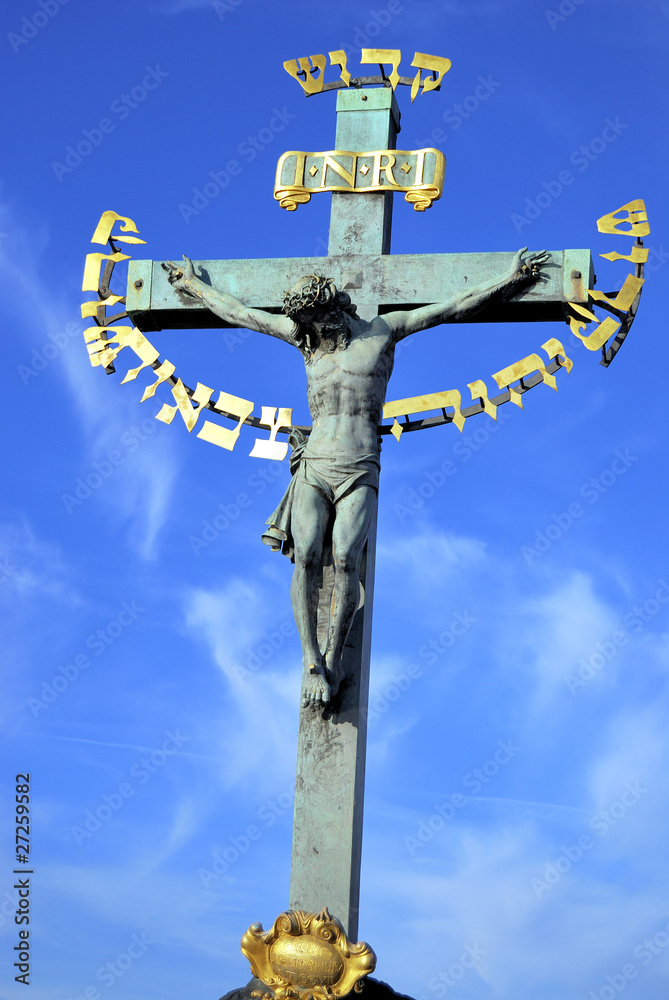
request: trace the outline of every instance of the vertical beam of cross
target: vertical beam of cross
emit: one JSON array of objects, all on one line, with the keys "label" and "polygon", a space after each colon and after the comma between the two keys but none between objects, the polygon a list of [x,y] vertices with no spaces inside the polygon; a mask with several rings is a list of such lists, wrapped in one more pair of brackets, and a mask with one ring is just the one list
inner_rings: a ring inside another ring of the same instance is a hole
[{"label": "vertical beam of cross", "polygon": [[[334,715],[302,708],[300,713],[289,908],[318,912],[325,906],[342,922],[350,939],[357,941],[371,634],[376,534],[376,515],[366,545],[360,576],[361,597],[344,653],[345,686]],[[362,254],[388,254],[390,250],[392,194],[332,194],[328,256],[347,258],[348,274],[344,285],[363,319],[371,320],[377,313],[378,304],[365,289],[364,276],[355,259]],[[357,152],[394,149],[400,116],[393,92],[389,88],[340,90],[337,101],[336,149]],[[320,620],[328,621],[332,570],[327,566],[321,596]]]}]

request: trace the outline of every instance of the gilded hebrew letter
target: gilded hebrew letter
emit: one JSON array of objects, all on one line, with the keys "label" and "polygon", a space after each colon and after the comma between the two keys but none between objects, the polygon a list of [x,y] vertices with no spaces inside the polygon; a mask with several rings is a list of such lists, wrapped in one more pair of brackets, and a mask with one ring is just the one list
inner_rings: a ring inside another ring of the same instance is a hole
[{"label": "gilded hebrew letter", "polygon": [[346,87],[350,86],[351,74],[347,70],[347,56],[344,50],[329,51],[330,65],[338,65],[341,71],[340,76]]},{"label": "gilded hebrew letter", "polygon": [[[580,332],[586,325],[584,322],[574,317],[570,317],[570,329],[572,333],[580,339],[588,350],[595,351],[600,349],[613,334],[617,331],[621,324],[612,317],[608,317],[601,323],[588,335],[584,335]],[[589,314],[596,320],[597,319],[593,314]],[[570,303],[573,308],[574,304]]]},{"label": "gilded hebrew letter", "polygon": [[[122,222],[121,229],[124,232],[130,232],[139,233],[136,225],[132,219],[120,215],[115,212],[108,210],[102,214],[93,235],[91,242],[105,245],[108,241],[113,227],[116,221],[120,220]],[[114,239],[120,242],[139,243],[145,243],[146,241],[133,237],[129,237],[115,236]]]},{"label": "gilded hebrew letter", "polygon": [[634,244],[630,255],[625,255],[614,251],[604,254],[598,255],[610,261],[623,260],[629,261],[633,263],[646,263],[649,255],[649,249]]},{"label": "gilded hebrew letter", "polygon": [[560,361],[561,367],[565,368],[569,375],[573,367],[573,361],[567,355],[561,342],[553,337],[540,346],[547,354],[550,362],[556,359]]},{"label": "gilded hebrew letter", "polygon": [[169,379],[174,375],[175,367],[170,361],[166,360],[153,372],[156,376],[156,381],[148,386],[144,391],[143,395],[140,402],[143,402],[154,395],[158,386]]},{"label": "gilded hebrew letter", "polygon": [[[462,433],[465,419],[461,412],[461,393],[457,390],[453,389],[425,395],[413,397],[387,402],[383,408],[383,417],[387,418],[413,414],[448,407],[454,407],[453,422]],[[393,424],[393,432],[399,441],[399,436],[396,432],[395,424]]]},{"label": "gilded hebrew letter", "polygon": [[120,302],[125,302],[125,297],[120,295],[111,295],[104,299],[92,300],[81,304],[81,312],[82,318],[92,317],[96,317],[100,308],[114,305]]},{"label": "gilded hebrew letter", "polygon": [[[209,401],[214,390],[198,382],[191,398],[188,394],[180,377],[171,390],[176,403],[175,407],[165,403],[155,418],[169,425],[179,411],[190,434],[204,408]],[[193,402],[199,404],[197,407],[193,406]]]},{"label": "gilded hebrew letter", "polygon": [[82,291],[98,291],[100,279],[100,272],[102,261],[110,260],[115,263],[130,259],[129,255],[118,252],[109,255],[99,252],[94,252],[86,255],[83,281],[82,286]]},{"label": "gilded hebrew letter", "polygon": [[411,100],[412,104],[417,95],[421,82],[421,70],[425,69],[434,73],[433,78],[426,78],[423,82],[423,93],[439,88],[445,74],[451,67],[451,61],[446,58],[415,52],[414,59],[411,63],[412,67],[418,67],[418,71],[412,83],[411,92]]},{"label": "gilded hebrew letter", "polygon": [[401,50],[397,49],[367,49],[363,48],[361,51],[360,64],[378,63],[383,76],[386,76],[383,66],[385,64],[391,64],[393,68],[387,79],[389,79],[394,91],[399,81],[399,74],[397,70],[401,60]]},{"label": "gilded hebrew letter", "polygon": [[276,435],[280,428],[289,429],[292,424],[292,408],[280,408],[278,417],[275,421],[277,407],[262,406],[260,423],[264,426],[268,426],[271,430],[269,439],[263,439],[257,438],[249,456],[282,461],[288,452],[288,443],[281,443],[276,441]]},{"label": "gilded hebrew letter", "polygon": [[547,372],[543,360],[536,354],[532,354],[492,375],[499,388],[509,388],[510,401],[523,408],[522,393],[511,387],[511,383],[518,381],[536,371],[540,371],[544,382],[557,391],[555,377]]},{"label": "gilded hebrew letter", "polygon": [[638,278],[632,274],[628,274],[622,287],[618,293],[615,299],[611,299],[601,292],[588,289],[589,297],[594,300],[604,307],[609,307],[621,313],[626,313],[630,308],[639,293],[644,282],[644,278]]},{"label": "gilded hebrew letter", "polygon": [[[627,235],[639,238],[650,234],[650,227],[647,221],[646,205],[642,199],[636,199],[624,205],[617,210],[604,216],[597,220],[598,231],[603,233]],[[621,212],[627,213],[622,219],[614,218]],[[629,224],[630,229],[620,229],[619,226]]]},{"label": "gilded hebrew letter", "polygon": [[484,381],[477,380],[467,384],[467,386],[470,390],[473,401],[479,399],[483,406],[484,411],[494,419],[497,420],[496,413],[498,407],[489,400],[487,388]]},{"label": "gilded hebrew letter", "polygon": [[[321,54],[317,54],[295,60],[290,60],[283,63],[284,69],[300,84],[307,94],[316,94],[322,90],[324,73],[327,62],[325,56]],[[314,68],[318,70],[318,75],[313,76],[310,59]],[[305,78],[301,78],[302,73]]]},{"label": "gilded hebrew letter", "polygon": [[143,368],[157,360],[159,353],[136,327],[118,326],[94,326],[86,329],[83,334],[85,339],[92,367],[99,366],[108,367],[124,347],[130,347],[143,362],[140,367],[127,373],[122,382],[130,381]]},{"label": "gilded hebrew letter", "polygon": [[[86,343],[90,362],[93,367],[100,366],[107,367],[112,364],[116,357],[126,345],[126,337],[132,334],[134,327],[111,327],[107,328],[96,325],[88,328],[82,332]],[[112,334],[107,340],[103,335],[107,333]]]},{"label": "gilded hebrew letter", "polygon": [[230,451],[234,448],[240,433],[242,424],[251,414],[254,408],[255,403],[220,390],[215,409],[238,417],[238,424],[233,430],[227,429],[210,421],[205,421],[197,437]]}]

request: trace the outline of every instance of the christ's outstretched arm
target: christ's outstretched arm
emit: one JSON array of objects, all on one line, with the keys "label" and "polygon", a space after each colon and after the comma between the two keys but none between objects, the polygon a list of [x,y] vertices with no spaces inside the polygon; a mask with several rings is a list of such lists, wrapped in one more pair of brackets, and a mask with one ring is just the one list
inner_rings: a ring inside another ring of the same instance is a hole
[{"label": "christ's outstretched arm", "polygon": [[296,346],[293,334],[294,322],[285,315],[275,315],[262,310],[249,307],[233,296],[213,288],[196,276],[192,262],[185,254],[182,263],[167,261],[161,266],[168,272],[168,280],[175,289],[197,298],[218,316],[235,327],[250,329],[275,337]]},{"label": "christ's outstretched arm", "polygon": [[509,273],[500,279],[495,280],[461,293],[448,302],[435,303],[408,311],[395,311],[383,315],[383,319],[390,329],[394,340],[398,341],[412,334],[445,322],[458,322],[477,312],[490,302],[510,297],[541,277],[540,269],[550,258],[545,251],[522,258],[528,247],[518,251],[514,257]]}]

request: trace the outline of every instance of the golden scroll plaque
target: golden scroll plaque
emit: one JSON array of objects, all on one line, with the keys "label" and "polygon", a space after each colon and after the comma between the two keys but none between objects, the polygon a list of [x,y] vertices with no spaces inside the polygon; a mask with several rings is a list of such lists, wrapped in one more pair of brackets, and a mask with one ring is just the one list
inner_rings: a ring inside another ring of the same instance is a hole
[{"label": "golden scroll plaque", "polygon": [[318,914],[289,910],[278,916],[270,930],[264,933],[261,924],[253,923],[241,940],[241,950],[250,962],[253,975],[264,983],[269,989],[268,993],[254,992],[254,996],[285,998],[292,1000],[324,1000],[328,998],[345,996],[353,990],[360,991],[362,979],[374,970],[377,956],[365,941],[354,944],[349,941],[340,922],[325,909]]},{"label": "golden scroll plaque", "polygon": [[432,147],[414,151],[388,150],[369,152],[356,152],[341,150],[322,152],[288,151],[281,156],[277,165],[274,194],[281,207],[291,211],[310,200],[312,194],[326,192],[366,194],[392,191],[404,193],[406,202],[412,203],[416,211],[424,211],[440,198],[443,190],[445,167],[445,158],[442,152]]}]

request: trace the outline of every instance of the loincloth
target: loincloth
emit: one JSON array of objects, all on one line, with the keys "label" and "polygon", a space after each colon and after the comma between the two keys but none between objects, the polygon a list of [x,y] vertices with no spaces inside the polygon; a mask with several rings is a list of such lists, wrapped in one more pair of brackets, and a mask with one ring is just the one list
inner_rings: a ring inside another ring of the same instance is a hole
[{"label": "loincloth", "polygon": [[363,454],[345,461],[321,456],[312,456],[303,452],[286,491],[279,505],[266,521],[268,527],[262,536],[262,541],[276,551],[280,551],[294,562],[294,537],[292,528],[293,510],[296,489],[302,484],[306,484],[322,493],[334,507],[341,500],[360,487],[370,486],[378,493],[380,462],[377,454]]}]

